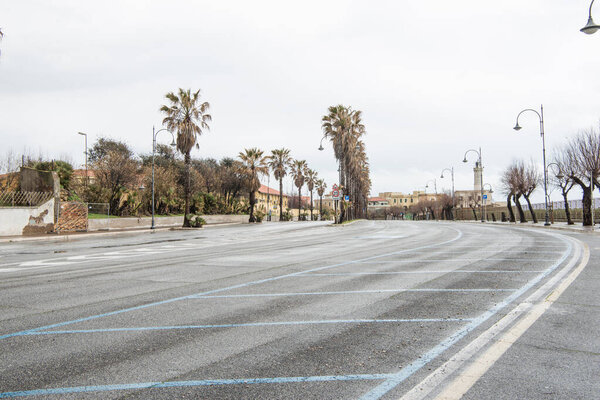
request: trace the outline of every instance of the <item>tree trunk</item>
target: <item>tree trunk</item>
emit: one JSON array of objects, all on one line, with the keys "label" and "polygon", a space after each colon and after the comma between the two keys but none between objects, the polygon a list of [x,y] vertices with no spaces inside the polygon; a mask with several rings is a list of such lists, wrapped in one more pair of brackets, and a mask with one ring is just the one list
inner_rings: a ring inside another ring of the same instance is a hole
[{"label": "tree trunk", "polygon": [[573,225],[574,223],[572,220],[570,212],[570,210],[567,197],[567,191],[566,193],[563,189],[562,194],[565,206],[565,212],[567,220],[568,225]]},{"label": "tree trunk", "polygon": [[322,220],[323,218],[322,213],[323,215],[322,210],[322,196],[320,196],[319,210],[320,214],[320,219]]},{"label": "tree trunk", "polygon": [[299,192],[298,201],[298,221],[300,221],[301,202],[301,187],[298,187]]},{"label": "tree trunk", "polygon": [[311,189],[310,194],[310,218],[312,222],[313,220],[313,192]]},{"label": "tree trunk", "polygon": [[520,220],[520,223],[526,223],[527,221],[521,205],[519,199],[521,195],[522,194],[517,194],[519,195],[514,195],[514,201],[518,211]]},{"label": "tree trunk", "polygon": [[533,223],[538,223],[538,221],[534,211],[531,205],[528,195],[523,195],[525,198],[529,208],[530,213],[532,217]]},{"label": "tree trunk", "polygon": [[186,172],[185,197],[185,209],[184,214],[183,227],[190,227],[190,222],[188,217],[190,213],[190,194],[191,190],[190,179],[191,157],[189,152],[187,152],[184,157],[186,168]]},{"label": "tree trunk", "polygon": [[252,223],[256,222],[256,220],[254,216],[254,208],[256,201],[256,196],[255,191],[251,191],[250,193],[249,191],[250,209],[249,222]]},{"label": "tree trunk", "polygon": [[582,206],[583,204],[583,226],[592,226],[591,203],[592,205],[591,193],[591,189],[588,185],[587,187],[582,187],[583,191]]},{"label": "tree trunk", "polygon": [[283,178],[281,177],[279,180],[279,192],[280,200],[279,198],[280,214],[279,220],[280,222],[284,219],[282,219],[283,205],[283,181],[282,183]]},{"label": "tree trunk", "polygon": [[478,219],[475,208],[473,207],[471,207],[473,214],[475,222],[476,221],[478,220]]},{"label": "tree trunk", "polygon": [[512,211],[511,197],[514,195],[511,193],[509,193],[507,197],[507,207],[509,215],[509,222],[516,222],[515,216],[513,210]]}]

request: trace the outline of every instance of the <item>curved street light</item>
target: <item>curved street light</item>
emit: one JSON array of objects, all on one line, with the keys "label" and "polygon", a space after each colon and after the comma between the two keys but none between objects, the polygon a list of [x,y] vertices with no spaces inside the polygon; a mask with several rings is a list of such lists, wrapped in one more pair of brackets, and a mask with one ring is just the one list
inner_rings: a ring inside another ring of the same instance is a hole
[{"label": "curved street light", "polygon": [[594,2],[594,0],[592,0],[590,4],[589,11],[589,15],[587,24],[582,28],[579,30],[582,32],[589,35],[594,33],[600,29],[600,25],[595,24],[593,20],[591,12],[592,12],[592,6]]},{"label": "curved street light", "polygon": [[466,157],[469,152],[475,152],[478,156],[478,163],[480,170],[480,205],[481,223],[486,222],[484,221],[483,208],[483,169],[481,152],[481,148],[478,149],[480,150],[470,149],[466,151],[464,156],[463,163],[467,163],[468,161]]},{"label": "curved street light", "polygon": [[540,123],[540,135],[542,139],[543,151],[544,177],[544,185],[545,207],[545,226],[550,226],[549,218],[548,205],[547,182],[547,168],[546,161],[545,138],[544,126],[543,113],[543,106],[542,104],[540,112],[533,109],[524,109],[517,115],[516,124],[513,129],[517,131],[521,130],[522,128],[518,123],[520,115],[526,112],[534,112],[538,116]]},{"label": "curved street light", "polygon": [[440,178],[443,179],[444,177],[444,172],[447,171],[451,173],[452,187],[452,203],[453,209],[455,206],[455,194],[454,175],[454,171],[453,167],[449,168],[446,168],[441,171]]},{"label": "curved street light", "polygon": [[167,131],[171,134],[172,138],[172,142],[170,144],[171,147],[175,147],[176,145],[174,136],[172,132],[165,128],[155,131],[155,127],[153,125],[153,135],[152,158],[152,212],[151,229],[155,229],[155,175],[154,171],[155,167],[155,160],[156,140],[157,134],[163,131]]},{"label": "curved street light", "polygon": [[558,169],[558,173],[554,176],[558,179],[561,180],[565,177],[559,164],[555,162],[550,162],[552,163],[547,164],[548,169],[551,167],[549,166],[555,165]]},{"label": "curved street light", "polygon": [[434,183],[434,188],[436,195],[437,193],[437,184],[435,178],[434,179],[427,181],[425,187],[425,192],[426,194],[426,190],[429,186],[429,183],[432,182]]}]

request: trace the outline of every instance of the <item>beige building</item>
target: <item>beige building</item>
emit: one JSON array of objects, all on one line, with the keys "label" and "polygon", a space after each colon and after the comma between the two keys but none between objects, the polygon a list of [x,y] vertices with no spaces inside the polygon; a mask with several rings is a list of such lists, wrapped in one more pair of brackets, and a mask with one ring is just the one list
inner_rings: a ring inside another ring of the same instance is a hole
[{"label": "beige building", "polygon": [[[265,185],[261,185],[256,195],[257,202],[256,207],[266,213],[267,215],[270,210],[272,215],[278,213],[279,214],[280,192],[276,190]],[[288,196],[283,193],[283,210],[285,211],[288,206]]]},{"label": "beige building", "polygon": [[393,206],[400,207],[407,209],[411,206],[415,205],[421,201],[427,200],[434,201],[438,199],[442,194],[427,193],[423,191],[413,191],[413,194],[405,194],[401,192],[381,192],[378,197],[387,200],[388,206],[395,207]]}]

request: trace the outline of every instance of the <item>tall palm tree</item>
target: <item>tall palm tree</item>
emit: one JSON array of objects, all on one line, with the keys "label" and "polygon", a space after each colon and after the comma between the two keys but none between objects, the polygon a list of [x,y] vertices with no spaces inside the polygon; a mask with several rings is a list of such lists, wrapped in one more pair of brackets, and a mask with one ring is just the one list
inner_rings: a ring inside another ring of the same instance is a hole
[{"label": "tall palm tree", "polygon": [[[328,107],[328,114],[322,117],[322,128],[324,133],[332,142],[335,156],[339,163],[340,171],[339,183],[343,195],[350,194],[354,205],[357,206],[357,198],[356,185],[360,163],[357,159],[356,154],[361,152],[357,148],[360,142],[360,137],[365,134],[365,127],[362,121],[362,112],[342,105]],[[340,222],[344,220],[346,212],[342,203],[340,203]]]},{"label": "tall palm tree", "polygon": [[316,186],[317,192],[320,198],[319,209],[319,214],[322,219],[322,198],[327,186],[324,180],[325,179],[318,179],[316,182]]},{"label": "tall palm tree", "polygon": [[305,182],[306,174],[308,168],[305,160],[293,160],[291,163],[291,168],[290,172],[294,180],[294,184],[298,189],[298,220],[300,220],[301,204],[301,189]]},{"label": "tall palm tree", "polygon": [[239,153],[238,158],[241,160],[243,172],[247,175],[247,188],[249,192],[250,210],[249,222],[256,222],[256,219],[254,215],[254,209],[256,202],[256,192],[260,187],[260,182],[259,175],[266,175],[268,172],[268,157],[263,156],[263,151],[256,148],[251,148]]},{"label": "tall palm tree", "polygon": [[275,178],[279,180],[279,191],[280,195],[279,200],[279,207],[280,213],[279,221],[282,221],[283,205],[283,179],[287,174],[287,169],[289,166],[292,159],[290,155],[290,150],[285,148],[277,149],[271,151],[271,155],[268,163],[270,167],[274,174]]},{"label": "tall palm tree", "polygon": [[194,146],[198,147],[197,138],[206,130],[210,129],[208,124],[212,119],[211,115],[207,113],[210,106],[208,102],[200,102],[200,89],[192,94],[190,89],[184,90],[180,88],[178,94],[169,91],[165,96],[169,101],[171,105],[163,105],[159,110],[165,114],[163,123],[169,131],[177,133],[177,149],[184,157],[186,168],[185,201],[185,210],[183,226],[190,227],[189,215],[190,211],[190,170],[191,158],[190,153]]},{"label": "tall palm tree", "polygon": [[310,193],[310,212],[311,222],[313,219],[313,192],[317,179],[317,172],[309,168],[307,168],[306,173],[306,184],[308,189]]}]

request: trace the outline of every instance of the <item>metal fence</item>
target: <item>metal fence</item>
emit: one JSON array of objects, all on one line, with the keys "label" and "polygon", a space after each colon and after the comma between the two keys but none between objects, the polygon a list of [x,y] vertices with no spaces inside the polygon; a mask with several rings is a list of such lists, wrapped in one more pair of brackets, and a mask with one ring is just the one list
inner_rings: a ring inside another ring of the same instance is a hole
[{"label": "metal fence", "polygon": [[53,196],[53,192],[37,192],[11,191],[9,192],[0,192],[0,207],[33,207],[38,206],[50,200]]},{"label": "metal fence", "polygon": [[88,219],[93,219],[95,222],[95,226],[100,230],[110,230],[110,207],[109,203],[87,203],[88,213]]}]

